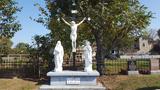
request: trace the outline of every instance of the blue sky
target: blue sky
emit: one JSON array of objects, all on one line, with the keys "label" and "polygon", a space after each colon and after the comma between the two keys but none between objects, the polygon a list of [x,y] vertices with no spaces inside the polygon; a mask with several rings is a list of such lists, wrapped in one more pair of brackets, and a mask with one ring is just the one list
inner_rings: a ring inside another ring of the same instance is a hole
[{"label": "blue sky", "polygon": [[17,14],[18,18],[16,18],[20,21],[22,28],[22,30],[18,31],[12,39],[13,43],[14,43],[13,45],[14,47],[17,43],[22,42],[23,42],[27,43],[32,44],[32,41],[34,40],[32,40],[35,35],[44,35],[48,33],[49,33],[49,29],[48,31],[43,25],[36,22],[30,19],[29,17],[37,18],[39,13],[38,8],[33,5],[37,2],[41,5],[44,6],[44,0],[16,0],[19,4],[20,7],[23,7],[22,11],[18,13]]},{"label": "blue sky", "polygon": [[[45,4],[44,5],[44,0],[16,0],[19,4],[19,6],[23,7],[22,11],[18,13],[17,12],[18,19],[20,22],[22,26],[22,30],[17,32],[13,38],[12,37],[13,44],[14,42],[13,46],[14,46],[18,43],[20,42],[24,42],[27,43],[32,44],[32,40],[34,35],[44,35],[48,33],[49,33],[49,29],[48,31],[44,26],[33,21],[29,19],[30,16],[34,18],[38,17],[39,12],[37,8],[37,7],[34,6],[34,3],[38,2],[40,5],[44,6]],[[148,7],[148,10],[153,12],[155,14],[152,16],[156,17],[152,19],[151,22],[150,26],[147,28],[151,29],[155,29],[156,30],[160,28],[160,7],[159,3],[160,5],[160,0],[140,0],[141,4],[142,4]]]},{"label": "blue sky", "polygon": [[147,6],[149,11],[152,11],[153,15],[153,17],[154,17],[156,18],[152,18],[150,26],[147,28],[155,29],[156,30],[160,28],[160,0],[139,0],[141,3],[142,4],[146,6]]}]

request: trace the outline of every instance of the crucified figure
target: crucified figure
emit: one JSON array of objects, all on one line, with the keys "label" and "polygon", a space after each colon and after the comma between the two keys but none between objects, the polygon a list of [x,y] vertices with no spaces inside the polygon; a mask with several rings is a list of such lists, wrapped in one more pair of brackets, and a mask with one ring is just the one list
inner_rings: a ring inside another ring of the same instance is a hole
[{"label": "crucified figure", "polygon": [[79,25],[83,23],[86,18],[83,18],[82,22],[81,20],[77,25],[75,21],[72,21],[69,23],[65,20],[62,18],[62,19],[66,25],[67,24],[69,27],[70,25],[71,31],[70,38],[72,42],[72,52],[76,52],[76,45],[77,33],[77,29]]}]

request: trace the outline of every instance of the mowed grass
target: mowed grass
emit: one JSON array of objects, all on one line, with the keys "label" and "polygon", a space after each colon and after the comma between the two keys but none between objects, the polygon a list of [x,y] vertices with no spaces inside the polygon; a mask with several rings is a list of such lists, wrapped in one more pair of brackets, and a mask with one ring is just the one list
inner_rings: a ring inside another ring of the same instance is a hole
[{"label": "mowed grass", "polygon": [[160,75],[147,75],[131,76],[119,75],[117,76],[103,76],[98,79],[108,90],[151,90],[160,89]]},{"label": "mowed grass", "polygon": [[[151,90],[160,89],[160,75],[143,75],[135,76],[119,75],[113,75],[111,76],[102,76],[98,78],[98,81],[102,83],[107,89],[108,90]],[[27,80],[16,78],[11,79],[7,79],[3,78],[4,79],[0,79],[0,90],[38,90],[38,89],[40,85],[36,84],[39,82],[35,82]]]},{"label": "mowed grass", "polygon": [[4,78],[0,79],[0,90],[38,90],[39,85],[37,85],[37,82],[30,81],[16,78],[10,79],[2,79]]}]

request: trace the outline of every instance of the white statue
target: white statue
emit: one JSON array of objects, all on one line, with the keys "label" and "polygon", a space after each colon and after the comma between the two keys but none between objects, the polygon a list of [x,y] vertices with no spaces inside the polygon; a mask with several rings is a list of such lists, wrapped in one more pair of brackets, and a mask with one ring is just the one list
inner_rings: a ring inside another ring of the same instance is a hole
[{"label": "white statue", "polygon": [[53,53],[54,55],[54,59],[55,67],[54,71],[57,72],[61,72],[62,70],[63,59],[64,53],[63,46],[61,45],[61,41],[58,41],[56,45]]},{"label": "white statue", "polygon": [[65,23],[70,26],[71,30],[70,38],[72,42],[72,52],[76,52],[76,45],[77,33],[77,29],[79,25],[83,23],[86,18],[84,18],[81,22],[80,21],[77,25],[75,21],[71,21],[71,23],[69,23],[65,20],[62,18],[62,19],[64,22]]},{"label": "white statue", "polygon": [[93,71],[92,68],[92,49],[90,45],[90,42],[89,41],[85,41],[85,45],[83,49],[84,51],[84,56],[83,54],[85,62],[85,66],[84,71],[89,72]]}]

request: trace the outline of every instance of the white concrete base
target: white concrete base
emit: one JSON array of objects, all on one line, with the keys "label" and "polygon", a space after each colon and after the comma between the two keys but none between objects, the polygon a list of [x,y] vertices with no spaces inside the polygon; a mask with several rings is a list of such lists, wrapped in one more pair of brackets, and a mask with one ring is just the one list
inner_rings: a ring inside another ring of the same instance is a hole
[{"label": "white concrete base", "polygon": [[69,85],[74,84],[75,86],[75,84],[84,86],[89,85],[95,85],[97,84],[96,80],[97,82],[96,78],[99,76],[99,72],[95,71],[90,72],[78,71],[69,71],[55,72],[51,71],[47,73],[47,76],[51,77],[50,78],[50,85]]},{"label": "white concrete base", "polygon": [[43,85],[38,89],[41,90],[105,90],[107,89],[100,84],[98,83],[97,85],[97,79],[95,79],[99,76],[99,72],[95,71],[90,72],[78,71],[67,71],[57,72],[51,71],[47,73],[47,77],[48,75],[50,78],[50,85]]},{"label": "white concrete base", "polygon": [[160,70],[151,70],[151,74],[160,74]]},{"label": "white concrete base", "polygon": [[41,90],[106,90],[105,86],[104,88],[100,83],[99,85],[91,86],[87,86],[75,85],[61,86],[45,85],[43,85],[38,89]]},{"label": "white concrete base", "polygon": [[128,71],[128,75],[139,75],[139,71]]}]

